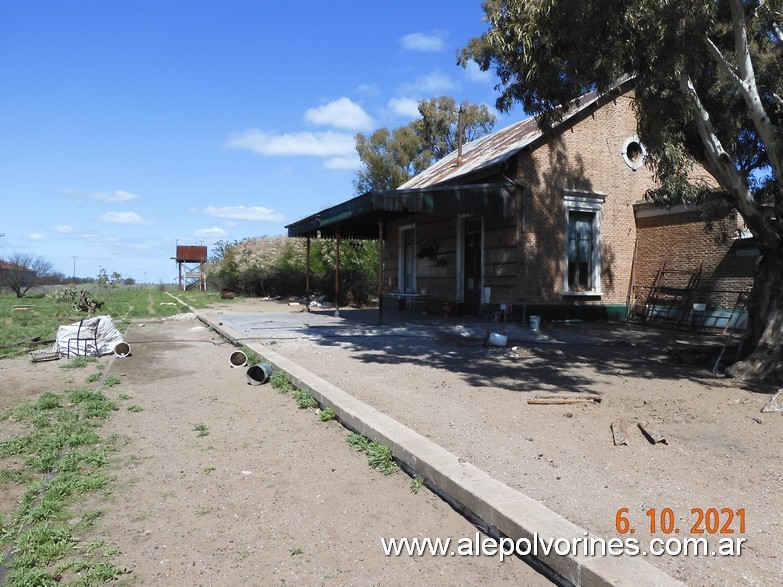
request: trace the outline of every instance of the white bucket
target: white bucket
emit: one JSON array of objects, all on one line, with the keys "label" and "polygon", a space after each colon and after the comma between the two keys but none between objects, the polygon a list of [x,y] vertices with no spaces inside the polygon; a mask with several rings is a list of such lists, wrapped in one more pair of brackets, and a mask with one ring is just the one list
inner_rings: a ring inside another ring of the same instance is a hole
[{"label": "white bucket", "polygon": [[234,350],[229,357],[230,367],[243,367],[247,365],[248,361],[247,354],[240,350]]},{"label": "white bucket", "polygon": [[530,326],[531,331],[536,332],[540,331],[540,324],[541,320],[540,316],[535,315],[531,315],[529,320]]},{"label": "white bucket", "polygon": [[115,356],[119,358],[123,358],[128,356],[131,354],[131,350],[129,344],[123,341],[116,344],[113,351]]},{"label": "white bucket", "polygon": [[491,346],[506,347],[507,343],[507,336],[502,334],[494,333],[490,333],[488,337],[488,344]]}]

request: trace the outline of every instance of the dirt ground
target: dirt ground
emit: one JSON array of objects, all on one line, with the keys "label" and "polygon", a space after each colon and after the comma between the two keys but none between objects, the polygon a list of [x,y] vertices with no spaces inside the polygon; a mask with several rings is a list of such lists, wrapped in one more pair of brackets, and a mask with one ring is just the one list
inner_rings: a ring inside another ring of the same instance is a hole
[{"label": "dirt ground", "polygon": [[[287,357],[436,442],[500,480],[534,498],[590,532],[609,538],[619,536],[616,524],[618,510],[625,507],[639,543],[645,546],[651,537],[707,537],[712,550],[720,538],[746,538],[739,556],[647,556],[647,561],[690,585],[783,585],[783,513],[780,496],[783,473],[783,413],[759,413],[771,389],[740,389],[732,380],[711,376],[711,365],[678,364],[664,350],[667,340],[685,335],[636,329],[623,324],[544,325],[543,331],[572,344],[508,343],[517,349],[487,349],[477,340],[443,339],[435,342],[382,336],[329,337],[314,335],[276,337],[272,331],[247,336]],[[530,405],[526,401],[541,392],[600,393],[601,404],[577,405]],[[286,312],[286,304],[252,301],[215,308],[211,313],[230,322],[232,312]],[[717,509],[721,528],[712,535],[693,509]],[[636,426],[643,420],[664,433],[667,443],[650,444]],[[613,446],[610,424],[623,422],[629,435],[629,446]],[[663,508],[672,510],[678,533],[666,534],[659,528]],[[739,534],[739,514],[729,522],[722,509],[745,510],[746,532]],[[651,535],[649,511],[654,507],[659,527]],[[699,536],[690,533],[694,526],[708,532]]]},{"label": "dirt ground", "polygon": [[[232,347],[194,318],[132,324],[125,336],[133,352],[128,358],[100,358],[122,382],[106,392],[121,405],[100,431],[106,436],[117,433],[125,442],[113,465],[114,482],[111,496],[92,496],[82,507],[105,512],[94,532],[84,540],[105,540],[122,552],[113,562],[133,571],[119,580],[122,585],[251,585],[268,586],[301,585],[346,586],[395,585],[546,585],[550,583],[517,558],[500,563],[496,557],[384,557],[380,537],[473,537],[476,529],[425,487],[414,495],[404,472],[386,478],[368,467],[367,458],[346,444],[346,431],[336,422],[321,423],[313,410],[299,410],[293,398],[267,386],[248,385],[245,370],[229,366]],[[0,360],[0,411],[49,390],[54,391],[83,387],[89,370],[61,369],[64,360],[34,364],[25,358]],[[0,514],[11,513],[22,490],[5,484],[0,487]],[[331,349],[342,358],[340,372],[350,369],[352,359],[338,349]],[[4,421],[0,442],[15,433]],[[204,423],[209,433],[200,437],[194,427]]]}]

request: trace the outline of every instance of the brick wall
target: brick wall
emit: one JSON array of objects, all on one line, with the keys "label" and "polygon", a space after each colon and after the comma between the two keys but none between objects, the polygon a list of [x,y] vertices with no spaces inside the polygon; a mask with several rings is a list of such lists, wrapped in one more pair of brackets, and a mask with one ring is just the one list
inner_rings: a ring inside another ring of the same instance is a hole
[{"label": "brick wall", "polygon": [[757,257],[752,255],[752,242],[736,240],[740,220],[736,211],[721,211],[708,223],[700,210],[666,212],[662,210],[660,214],[637,218],[638,241],[637,260],[633,287],[640,297],[645,297],[664,259],[668,269],[695,271],[699,263],[703,263],[699,291],[694,298],[694,303],[705,303],[714,307],[732,307],[739,292],[752,285]]},{"label": "brick wall", "polygon": [[[622,149],[626,140],[636,134],[635,118],[631,105],[633,93],[628,92],[593,112],[567,130],[530,153],[523,154],[518,163],[516,179],[527,187],[521,197],[522,207],[519,230],[521,236],[519,250],[520,265],[516,285],[517,295],[530,303],[605,304],[625,304],[628,297],[636,231],[632,204],[642,199],[644,192],[653,185],[653,179],[645,167],[633,171],[623,160]],[[569,190],[600,193],[606,196],[601,212],[601,236],[602,250],[601,296],[564,297],[565,223],[564,195]]]}]

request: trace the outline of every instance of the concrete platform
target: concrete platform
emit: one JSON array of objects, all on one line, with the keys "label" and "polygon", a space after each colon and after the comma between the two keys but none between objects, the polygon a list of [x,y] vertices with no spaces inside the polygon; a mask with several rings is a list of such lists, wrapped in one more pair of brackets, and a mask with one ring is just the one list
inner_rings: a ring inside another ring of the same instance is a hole
[{"label": "concrete platform", "polygon": [[[409,473],[422,476],[428,486],[461,511],[490,535],[515,540],[526,539],[540,546],[530,557],[530,562],[558,584],[582,587],[616,586],[655,587],[679,586],[683,584],[649,564],[641,557],[588,556],[582,544],[594,536],[528,496],[491,477],[483,471],[381,412],[263,345],[253,342],[253,329],[274,328],[277,336],[302,336],[303,319],[266,314],[243,318],[235,315],[217,317],[195,310],[201,320],[232,341],[241,341],[260,355],[277,370],[286,372],[290,381],[297,387],[310,390],[323,407],[332,407],[343,425],[369,438],[391,446],[394,456]],[[431,324],[420,332],[415,325],[407,325],[398,332],[393,325],[381,327],[376,333],[369,325],[352,326],[315,313],[306,314],[306,326],[309,336],[315,330],[318,336],[385,336],[404,335],[415,337],[431,336],[445,329],[453,335],[470,337],[481,336],[488,330],[505,327],[510,340],[534,337],[538,344],[580,344],[581,340],[562,340],[515,325],[477,325]],[[552,542],[564,545],[564,540],[581,540],[578,547],[563,555],[543,546]]]}]

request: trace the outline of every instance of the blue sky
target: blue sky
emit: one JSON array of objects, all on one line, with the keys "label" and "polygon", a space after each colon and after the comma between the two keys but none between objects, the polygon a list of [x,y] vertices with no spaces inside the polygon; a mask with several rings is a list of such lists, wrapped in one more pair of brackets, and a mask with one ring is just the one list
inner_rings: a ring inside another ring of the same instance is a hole
[{"label": "blue sky", "polygon": [[[339,0],[186,2],[166,0],[125,2],[32,0],[0,3],[0,234],[0,253],[6,258],[15,251],[42,256],[65,275],[94,276],[102,269],[153,283],[175,281],[177,273],[173,257],[176,244],[198,245],[262,235],[285,235],[284,225],[355,195],[352,183],[358,163],[353,138],[356,133],[403,125],[414,119],[418,100],[445,95],[494,106],[496,79],[490,74],[456,66],[456,50],[485,30],[480,1],[445,0],[378,2]],[[497,129],[523,117],[521,108],[498,119]]]}]

